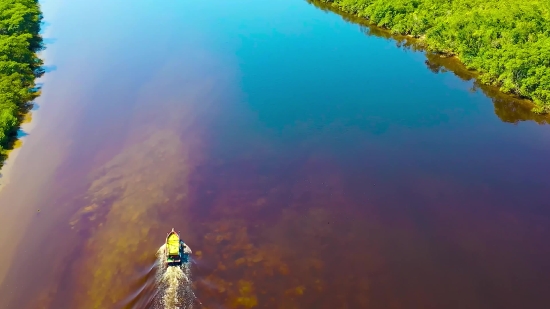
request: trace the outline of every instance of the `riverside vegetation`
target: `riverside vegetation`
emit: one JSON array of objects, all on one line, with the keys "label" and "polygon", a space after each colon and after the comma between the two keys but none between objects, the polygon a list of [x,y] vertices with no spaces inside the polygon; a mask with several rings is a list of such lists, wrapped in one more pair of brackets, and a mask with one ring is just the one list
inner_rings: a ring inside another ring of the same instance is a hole
[{"label": "riverside vegetation", "polygon": [[[369,20],[376,25],[389,29],[395,33],[410,35],[422,39],[428,50],[458,57],[466,66],[479,72],[481,82],[499,86],[503,92],[510,92],[532,99],[536,105],[533,111],[540,113],[550,113],[550,1],[539,0],[355,0],[311,0],[327,3],[340,10]],[[43,74],[42,62],[36,54],[44,47],[39,32],[42,18],[38,0],[0,0],[0,156],[14,139],[17,129],[29,107],[29,103],[40,94],[34,80]]]},{"label": "riverside vegetation", "polygon": [[513,93],[532,100],[535,104],[533,111],[539,113],[550,113],[550,1],[542,0],[324,0],[318,0],[342,11],[368,20],[376,25],[391,30],[394,34],[410,35],[420,39],[427,50],[451,56],[455,56],[469,68],[478,71],[480,82],[497,86],[505,93]]},{"label": "riverside vegetation", "polygon": [[5,155],[5,151],[14,140],[18,128],[30,106],[30,102],[40,94],[34,80],[44,73],[42,66],[43,62],[38,58],[37,54],[43,47],[42,39],[39,33],[42,17],[38,0],[0,0],[0,155]]}]

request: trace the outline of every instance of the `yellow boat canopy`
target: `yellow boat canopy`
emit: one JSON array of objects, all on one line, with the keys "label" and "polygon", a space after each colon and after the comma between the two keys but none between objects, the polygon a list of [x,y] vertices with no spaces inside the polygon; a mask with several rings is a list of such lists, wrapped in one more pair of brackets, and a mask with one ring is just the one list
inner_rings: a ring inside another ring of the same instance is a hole
[{"label": "yellow boat canopy", "polygon": [[179,238],[175,233],[173,233],[168,237],[167,242],[167,250],[169,255],[179,255],[179,249],[180,245]]}]

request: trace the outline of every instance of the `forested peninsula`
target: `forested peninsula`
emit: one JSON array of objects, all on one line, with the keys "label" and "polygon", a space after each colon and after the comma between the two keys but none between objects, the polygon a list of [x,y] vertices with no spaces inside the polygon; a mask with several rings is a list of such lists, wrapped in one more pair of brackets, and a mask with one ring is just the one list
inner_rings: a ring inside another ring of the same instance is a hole
[{"label": "forested peninsula", "polygon": [[368,20],[375,25],[385,28],[396,34],[408,35],[418,38],[428,51],[456,57],[469,68],[478,72],[480,82],[497,86],[505,93],[513,93],[532,100],[535,104],[533,111],[539,113],[550,113],[550,1],[546,0],[310,0],[326,3],[339,10]]},{"label": "forested peninsula", "polygon": [[15,139],[17,130],[30,106],[30,102],[38,96],[39,92],[35,84],[35,79],[43,74],[42,63],[37,54],[43,47],[40,31],[42,17],[38,0],[0,0],[0,157],[5,154],[5,150]]}]

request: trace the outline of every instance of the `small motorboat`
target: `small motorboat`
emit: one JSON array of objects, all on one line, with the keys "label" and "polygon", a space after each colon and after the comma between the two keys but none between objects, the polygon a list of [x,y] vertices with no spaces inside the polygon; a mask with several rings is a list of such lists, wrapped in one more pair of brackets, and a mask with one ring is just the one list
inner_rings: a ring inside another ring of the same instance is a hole
[{"label": "small motorboat", "polygon": [[191,251],[190,249],[181,239],[178,233],[176,233],[173,228],[172,231],[167,235],[166,242],[166,262],[168,266],[179,266],[183,264],[188,262]]}]

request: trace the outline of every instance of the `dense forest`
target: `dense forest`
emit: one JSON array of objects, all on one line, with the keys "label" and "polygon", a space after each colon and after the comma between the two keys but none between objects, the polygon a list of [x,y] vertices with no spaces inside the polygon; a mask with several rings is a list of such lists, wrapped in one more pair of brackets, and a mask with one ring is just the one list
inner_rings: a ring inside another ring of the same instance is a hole
[{"label": "dense forest", "polygon": [[38,0],[0,0],[0,155],[4,151],[8,144],[13,141],[18,127],[25,113],[29,109],[29,104],[38,94],[35,84],[35,79],[43,73],[42,62],[37,56],[37,52],[42,49],[42,40],[39,34],[42,16],[40,10]]},{"label": "dense forest", "polygon": [[543,113],[550,113],[550,1],[546,0],[320,0],[340,10],[368,20],[374,24],[388,29],[397,34],[410,35],[419,38],[429,51],[456,56],[469,68],[480,72],[480,82],[498,86],[503,92],[512,93],[531,99],[535,102],[534,112]]}]

